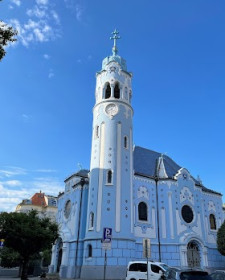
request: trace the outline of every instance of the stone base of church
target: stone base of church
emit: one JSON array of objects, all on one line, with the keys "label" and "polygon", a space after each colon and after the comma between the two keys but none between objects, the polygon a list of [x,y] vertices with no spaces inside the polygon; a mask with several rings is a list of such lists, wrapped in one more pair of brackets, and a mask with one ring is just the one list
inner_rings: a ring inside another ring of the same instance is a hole
[{"label": "stone base of church", "polygon": [[[104,266],[83,266],[81,270],[81,274],[80,278],[83,279],[104,279]],[[109,280],[114,279],[125,279],[126,275],[127,266],[107,266],[106,268],[105,275],[105,279]]]}]

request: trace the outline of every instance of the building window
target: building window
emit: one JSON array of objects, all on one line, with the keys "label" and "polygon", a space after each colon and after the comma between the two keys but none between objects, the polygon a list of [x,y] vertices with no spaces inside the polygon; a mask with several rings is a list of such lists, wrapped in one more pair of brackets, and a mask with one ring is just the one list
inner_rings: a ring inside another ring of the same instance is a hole
[{"label": "building window", "polygon": [[117,82],[114,89],[114,97],[117,99],[121,98],[120,97],[120,90],[119,85]]},{"label": "building window", "polygon": [[111,88],[108,82],[106,87],[105,94],[105,99],[106,99],[110,98],[111,94]]},{"label": "building window", "polygon": [[126,135],[124,138],[124,148],[128,149],[128,137]]},{"label": "building window", "polygon": [[92,212],[90,212],[89,219],[89,230],[93,230],[94,224],[94,213]]},{"label": "building window", "polygon": [[184,205],[181,210],[182,217],[186,223],[191,223],[193,221],[194,215],[192,210],[190,206],[186,205]]},{"label": "building window", "polygon": [[124,96],[125,100],[128,100],[128,91],[127,87],[125,87]]},{"label": "building window", "polygon": [[71,202],[72,201],[68,200],[67,201],[64,208],[64,214],[65,218],[69,219],[68,218],[69,216],[71,211],[72,205],[71,206]]},{"label": "building window", "polygon": [[147,221],[148,219],[147,210],[148,208],[146,203],[144,202],[140,202],[138,206],[138,217],[140,221]]},{"label": "building window", "polygon": [[132,94],[132,93],[133,92],[129,91],[129,101],[131,104]]},{"label": "building window", "polygon": [[88,253],[87,251],[88,254],[87,257],[90,258],[92,257],[92,245],[90,244],[88,244],[87,249]]},{"label": "building window", "polygon": [[107,173],[107,184],[112,184],[112,170],[108,170]]},{"label": "building window", "polygon": [[95,138],[99,138],[99,126],[96,126],[95,129]]},{"label": "building window", "polygon": [[216,222],[215,215],[214,214],[210,214],[209,218],[210,224],[210,229],[215,230],[216,230]]}]

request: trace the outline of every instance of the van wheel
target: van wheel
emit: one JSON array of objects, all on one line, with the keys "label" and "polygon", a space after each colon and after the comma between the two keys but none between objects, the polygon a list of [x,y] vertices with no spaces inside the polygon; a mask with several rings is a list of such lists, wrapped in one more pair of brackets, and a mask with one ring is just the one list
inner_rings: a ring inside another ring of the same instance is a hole
[{"label": "van wheel", "polygon": [[130,280],[137,280],[135,278],[131,278]]}]

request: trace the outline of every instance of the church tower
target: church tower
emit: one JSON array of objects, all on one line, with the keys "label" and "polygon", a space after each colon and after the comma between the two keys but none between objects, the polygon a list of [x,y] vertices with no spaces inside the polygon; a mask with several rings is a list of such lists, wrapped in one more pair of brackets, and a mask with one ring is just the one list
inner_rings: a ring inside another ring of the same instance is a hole
[{"label": "church tower", "polygon": [[114,44],[112,50],[112,55],[105,58],[102,63],[102,69],[96,75],[95,105],[93,109],[93,124],[92,147],[90,170],[90,176],[86,234],[84,241],[84,250],[83,265],[81,273],[81,278],[101,278],[103,272],[105,251],[102,248],[101,240],[102,242],[104,228],[112,228],[112,235],[111,250],[107,250],[107,267],[106,278],[119,278],[123,275],[129,260],[134,257],[134,249],[135,245],[133,237],[133,187],[133,110],[131,105],[132,93],[132,88],[131,84],[132,74],[127,71],[126,62],[123,58],[118,55],[117,40],[120,39],[119,33],[116,29],[110,39],[114,39]]}]

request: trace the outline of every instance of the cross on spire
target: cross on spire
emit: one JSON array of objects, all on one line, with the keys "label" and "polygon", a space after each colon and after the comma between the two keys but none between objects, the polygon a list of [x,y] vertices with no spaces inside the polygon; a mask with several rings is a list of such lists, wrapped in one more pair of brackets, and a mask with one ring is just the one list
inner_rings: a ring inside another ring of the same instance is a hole
[{"label": "cross on spire", "polygon": [[116,55],[118,51],[116,44],[116,40],[120,39],[122,38],[118,35],[119,33],[120,32],[116,29],[111,33],[113,36],[109,38],[112,40],[114,40],[114,44],[112,49],[113,55]]}]

